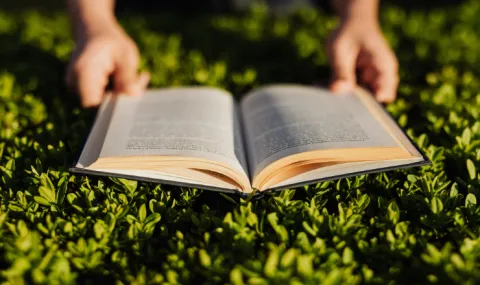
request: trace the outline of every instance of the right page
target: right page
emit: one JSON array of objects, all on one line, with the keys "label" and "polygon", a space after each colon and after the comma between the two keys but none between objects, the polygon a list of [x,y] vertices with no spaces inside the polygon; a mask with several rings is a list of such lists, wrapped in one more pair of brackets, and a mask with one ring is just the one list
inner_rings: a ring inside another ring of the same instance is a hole
[{"label": "right page", "polygon": [[[362,149],[377,150],[378,157],[388,157],[390,151],[397,150],[405,150],[405,157],[414,156],[422,156],[413,148],[405,149],[386,122],[380,118],[383,114],[376,114],[374,109],[367,99],[355,93],[339,95],[335,95],[324,88],[311,87],[296,85],[272,85],[254,90],[245,96],[241,103],[241,108],[244,125],[250,172],[252,180],[267,167],[285,158],[300,154],[312,154],[316,151],[329,150],[340,150],[336,155],[341,155],[341,150]],[[355,155],[349,155],[343,159],[355,162]],[[302,168],[313,170],[312,166]]]}]

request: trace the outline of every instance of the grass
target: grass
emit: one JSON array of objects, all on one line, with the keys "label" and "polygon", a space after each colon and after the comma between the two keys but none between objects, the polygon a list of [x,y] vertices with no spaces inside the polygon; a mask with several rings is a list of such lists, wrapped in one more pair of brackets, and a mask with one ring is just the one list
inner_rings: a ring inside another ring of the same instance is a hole
[{"label": "grass", "polygon": [[[64,68],[74,44],[70,36],[66,16],[60,12],[49,15],[32,12],[0,12],[0,199],[0,284],[72,284],[77,283],[154,284],[219,283],[244,284],[474,284],[480,280],[480,210],[477,205],[480,192],[480,80],[480,2],[472,0],[455,6],[427,11],[386,6],[382,10],[382,26],[400,61],[402,81],[398,100],[387,108],[433,162],[432,166],[339,180],[286,191],[252,201],[205,191],[130,181],[72,175],[67,170],[81,151],[96,110],[81,110],[77,99],[63,85]],[[142,66],[152,72],[152,86],[192,84],[220,86],[238,94],[265,83],[286,81],[310,84],[327,79],[329,72],[324,51],[324,39],[337,22],[320,11],[305,10],[285,18],[271,18],[261,6],[245,14],[189,17],[180,21],[174,14],[151,15],[146,18],[133,15],[122,18],[122,23],[139,44],[143,57]]]}]

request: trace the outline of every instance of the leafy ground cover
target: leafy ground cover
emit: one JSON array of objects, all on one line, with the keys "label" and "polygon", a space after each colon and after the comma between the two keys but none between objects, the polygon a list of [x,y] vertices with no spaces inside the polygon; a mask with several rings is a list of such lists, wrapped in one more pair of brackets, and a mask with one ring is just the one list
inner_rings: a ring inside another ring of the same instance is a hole
[{"label": "leafy ground cover", "polygon": [[[219,283],[242,284],[421,284],[473,284],[480,280],[480,211],[476,203],[480,193],[480,80],[480,2],[472,0],[450,7],[424,12],[385,6],[382,11],[382,26],[400,60],[402,81],[398,100],[387,108],[434,162],[428,167],[363,176],[289,190],[254,201],[197,190],[116,179],[90,178],[70,174],[67,170],[80,151],[96,111],[80,109],[78,102],[63,86],[63,71],[73,46],[65,14],[14,13],[0,12],[0,256],[0,283],[5,284],[66,284],[81,283],[152,284]],[[198,16],[179,20],[171,14],[140,17],[133,15],[122,18],[123,24],[139,44],[143,57],[142,67],[152,71],[152,86],[199,84],[225,87],[237,94],[264,83],[281,81],[311,83],[328,76],[323,43],[336,20],[320,11],[306,10],[287,17],[271,18],[261,6],[244,15]]]}]

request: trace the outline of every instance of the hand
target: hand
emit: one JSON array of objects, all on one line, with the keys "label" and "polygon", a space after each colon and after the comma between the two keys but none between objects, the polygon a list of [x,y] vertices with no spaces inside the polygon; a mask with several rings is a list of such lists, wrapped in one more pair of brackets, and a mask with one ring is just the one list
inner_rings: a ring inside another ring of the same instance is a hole
[{"label": "hand", "polygon": [[131,38],[123,31],[119,25],[115,23],[115,25],[102,27],[93,31],[87,31],[80,33],[77,38],[77,47],[73,54],[67,70],[67,84],[71,87],[77,90],[81,98],[81,103],[83,107],[91,107],[99,105],[101,102],[110,76],[113,76],[114,84],[114,91],[117,93],[125,93],[131,95],[137,95],[141,94],[148,84],[150,78],[148,73],[144,73],[138,74],[139,58],[139,53],[135,44]]},{"label": "hand", "polygon": [[368,86],[373,90],[378,101],[387,103],[395,100],[399,80],[398,69],[398,62],[393,51],[389,46],[382,34],[378,24],[367,24],[346,20],[331,34],[328,44],[330,63],[333,70],[333,79],[330,87],[333,92],[343,92],[352,90],[357,83],[356,76],[356,70],[360,71],[360,81]]}]

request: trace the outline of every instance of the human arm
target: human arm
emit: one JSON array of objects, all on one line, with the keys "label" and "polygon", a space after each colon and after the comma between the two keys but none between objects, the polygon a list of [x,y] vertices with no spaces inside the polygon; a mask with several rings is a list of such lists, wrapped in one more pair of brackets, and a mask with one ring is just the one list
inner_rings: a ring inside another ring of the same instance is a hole
[{"label": "human arm", "polygon": [[114,10],[115,0],[68,0],[67,4],[76,46],[67,70],[67,84],[78,91],[81,99],[82,106],[87,107],[98,106],[102,100],[110,75],[114,81],[114,90],[118,93],[125,93],[131,95],[137,95],[141,93],[148,83],[149,79],[148,73],[138,73],[139,59],[139,52],[134,42],[125,32],[115,18]]},{"label": "human arm", "polygon": [[[336,30],[331,34],[328,43],[328,47],[330,62],[333,72],[331,87],[334,92],[339,92],[351,90],[359,81],[365,84],[372,89],[378,101],[383,102],[392,102],[395,98],[399,80],[398,71],[398,62],[394,53],[383,36],[378,21],[378,16],[379,0],[332,0],[334,8],[340,19],[340,23]],[[360,77],[357,81],[356,74],[357,69],[360,73]]]}]

